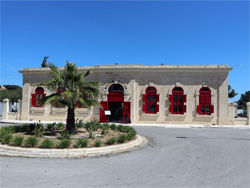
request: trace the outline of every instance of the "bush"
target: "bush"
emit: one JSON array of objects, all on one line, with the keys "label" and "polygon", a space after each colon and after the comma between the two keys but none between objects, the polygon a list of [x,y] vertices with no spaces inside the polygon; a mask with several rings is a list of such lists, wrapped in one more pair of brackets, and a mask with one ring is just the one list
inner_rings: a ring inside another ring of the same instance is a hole
[{"label": "bush", "polygon": [[66,127],[65,126],[61,121],[60,123],[56,124],[56,128],[60,130]]},{"label": "bush", "polygon": [[0,130],[0,142],[4,143],[3,142],[5,141],[2,141],[6,139],[5,136],[10,134],[11,132],[9,127],[2,127]]},{"label": "bush", "polygon": [[21,146],[21,145],[23,141],[24,137],[20,136],[15,136],[11,139],[10,144],[10,145],[15,146]]},{"label": "bush", "polygon": [[111,124],[110,127],[112,130],[116,130],[116,124]]},{"label": "bush", "polygon": [[102,133],[103,134],[105,135],[107,132],[109,128],[109,124],[105,123],[101,125]]},{"label": "bush", "polygon": [[133,139],[136,135],[136,131],[134,130],[133,130],[129,131],[129,133],[127,135],[127,139],[129,140]]},{"label": "bush", "polygon": [[20,132],[21,128],[20,125],[16,125],[12,126],[13,128],[13,130],[15,133]]},{"label": "bush", "polygon": [[56,123],[55,122],[53,123],[47,124],[47,129],[50,131],[54,131],[55,129]]},{"label": "bush", "polygon": [[85,127],[84,126],[83,120],[78,120],[77,118],[75,125],[77,129]]},{"label": "bush", "polygon": [[42,137],[45,131],[45,130],[42,124],[36,124],[35,128],[33,132],[34,133],[36,137]]},{"label": "bush", "polygon": [[1,137],[1,142],[4,144],[9,144],[12,138],[12,135],[5,133],[7,134],[3,135],[2,139]]},{"label": "bush", "polygon": [[34,137],[29,137],[25,140],[24,141],[24,145],[23,143],[24,147],[35,147],[38,143],[38,139]]},{"label": "bush", "polygon": [[94,138],[94,132],[98,130],[100,127],[101,129],[100,122],[98,120],[94,119],[95,120],[92,120],[88,122],[87,121],[84,125],[84,127],[89,133],[89,138]]},{"label": "bush", "polygon": [[61,129],[60,132],[62,140],[63,139],[69,139],[70,137],[70,135],[67,129],[65,128],[66,129]]},{"label": "bush", "polygon": [[119,125],[115,128],[120,132],[122,132],[123,126],[121,125]]},{"label": "bush", "polygon": [[87,147],[88,143],[88,140],[86,139],[81,138],[77,140],[75,144],[76,149],[77,148],[80,148]]},{"label": "bush", "polygon": [[30,125],[28,124],[23,124],[21,125],[20,126],[20,132],[26,132],[30,131]]},{"label": "bush", "polygon": [[95,148],[96,147],[100,147],[102,143],[102,141],[98,140],[97,139],[94,143]]},{"label": "bush", "polygon": [[116,138],[114,137],[107,139],[105,143],[108,145],[112,145],[116,142]]},{"label": "bush", "polygon": [[120,143],[124,143],[126,141],[127,137],[126,135],[122,134],[120,134],[117,138],[117,142]]},{"label": "bush", "polygon": [[41,148],[45,148],[43,149],[48,148],[49,149],[53,147],[54,146],[54,142],[50,139],[46,138],[41,142],[40,147]]},{"label": "bush", "polygon": [[62,139],[64,140],[60,140],[57,147],[61,149],[64,148],[68,148],[70,146],[71,142],[69,139]]}]

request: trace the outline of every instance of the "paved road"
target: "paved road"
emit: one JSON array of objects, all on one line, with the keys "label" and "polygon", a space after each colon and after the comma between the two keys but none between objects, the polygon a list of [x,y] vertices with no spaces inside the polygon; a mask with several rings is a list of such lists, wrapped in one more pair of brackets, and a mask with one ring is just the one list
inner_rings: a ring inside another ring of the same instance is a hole
[{"label": "paved road", "polygon": [[177,129],[171,128],[152,128],[136,127],[138,133],[149,138],[150,141],[147,146],[125,153],[94,158],[70,159],[42,159],[1,157],[1,171],[0,188],[23,187],[65,187],[69,188],[74,187],[195,187],[199,188],[204,187],[250,187],[250,133],[249,129],[194,128]]}]

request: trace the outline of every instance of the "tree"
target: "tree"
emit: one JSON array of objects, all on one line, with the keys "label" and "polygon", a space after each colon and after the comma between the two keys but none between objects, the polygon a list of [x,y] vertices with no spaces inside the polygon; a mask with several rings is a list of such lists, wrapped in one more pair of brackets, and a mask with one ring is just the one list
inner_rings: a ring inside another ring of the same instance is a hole
[{"label": "tree", "polygon": [[[101,107],[100,103],[98,101],[98,97],[100,92],[99,89],[99,82],[89,82],[84,79],[90,74],[90,69],[84,74],[78,72],[75,63],[69,63],[67,60],[63,71],[59,70],[59,68],[52,63],[46,65],[51,69],[50,76],[51,74],[51,79],[47,81],[42,82],[36,85],[43,86],[55,92],[41,100],[41,104],[53,103],[56,102],[60,106],[67,106],[67,117],[66,124],[67,122],[66,129],[71,133],[75,133],[75,110],[78,104],[88,108],[94,105]],[[59,89],[64,92],[58,92]]]},{"label": "tree", "polygon": [[228,86],[228,98],[232,98],[236,96],[237,95],[239,94],[234,92],[236,91],[233,89],[232,88],[229,84]]},{"label": "tree", "polygon": [[3,86],[7,89],[5,90],[0,90],[0,101],[1,101],[6,98],[10,100],[8,101],[14,102],[18,102],[18,100],[22,98],[22,88],[20,86],[14,85],[5,85]]},{"label": "tree", "polygon": [[47,60],[49,57],[50,56],[45,56],[43,61],[41,65],[41,67],[45,68],[46,66],[47,68]]},{"label": "tree", "polygon": [[239,109],[243,109],[246,110],[246,103],[249,102],[250,102],[250,91],[246,91],[245,94],[241,94],[241,96],[239,100],[238,101],[238,107]]}]

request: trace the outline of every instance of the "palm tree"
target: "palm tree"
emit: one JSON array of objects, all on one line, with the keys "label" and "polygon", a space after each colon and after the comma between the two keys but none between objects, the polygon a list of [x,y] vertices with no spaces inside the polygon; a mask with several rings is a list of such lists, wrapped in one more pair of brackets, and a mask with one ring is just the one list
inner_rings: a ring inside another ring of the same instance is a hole
[{"label": "palm tree", "polygon": [[75,64],[76,63],[69,63],[66,59],[66,64],[63,71],[59,70],[59,68],[52,63],[46,65],[51,69],[50,73],[51,79],[40,83],[37,85],[43,86],[49,89],[49,90],[56,91],[50,95],[45,97],[41,102],[41,104],[54,103],[55,101],[58,106],[66,106],[68,107],[67,111],[67,115],[66,128],[70,133],[75,133],[75,110],[78,104],[88,108],[94,105],[101,107],[100,103],[98,101],[98,97],[100,92],[99,89],[99,82],[91,82],[85,81],[85,77],[86,77],[91,73],[89,69],[85,74],[79,73]]}]

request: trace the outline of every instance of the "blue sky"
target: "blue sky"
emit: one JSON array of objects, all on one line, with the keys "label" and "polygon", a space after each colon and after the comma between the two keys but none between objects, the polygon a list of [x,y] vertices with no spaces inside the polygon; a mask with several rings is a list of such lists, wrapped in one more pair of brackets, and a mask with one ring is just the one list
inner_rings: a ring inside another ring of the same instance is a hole
[{"label": "blue sky", "polygon": [[[40,67],[44,56],[49,56],[48,61],[54,63],[58,66],[64,66],[66,59],[76,62],[78,66],[104,65],[111,64],[132,64],[155,65],[165,64],[170,65],[203,65],[226,64],[234,67],[229,76],[229,83],[239,94],[234,100],[238,100],[241,94],[250,89],[249,78],[249,1],[176,1],[159,1],[155,2],[147,1],[135,1],[123,2],[105,1],[101,2],[77,1],[73,2],[63,1],[38,1],[27,1],[23,2],[13,1],[2,1],[1,6],[1,74],[0,85],[14,84],[22,86],[22,76],[17,70],[32,67]],[[239,64],[243,66],[234,66]]]}]

